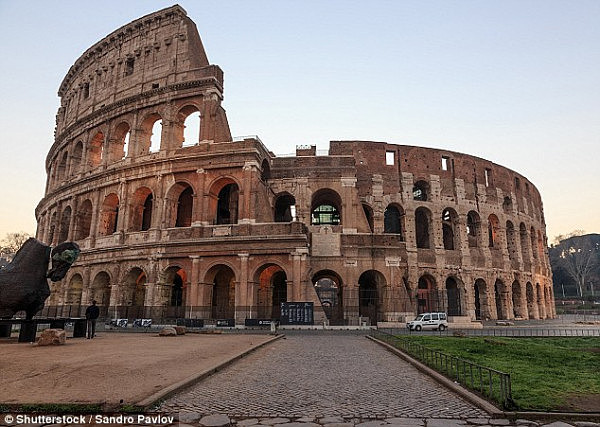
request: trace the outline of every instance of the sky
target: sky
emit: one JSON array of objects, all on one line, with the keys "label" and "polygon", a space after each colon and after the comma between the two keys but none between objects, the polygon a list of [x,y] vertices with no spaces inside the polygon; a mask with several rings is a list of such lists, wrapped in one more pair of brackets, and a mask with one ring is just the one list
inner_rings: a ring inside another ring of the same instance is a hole
[{"label": "sky", "polygon": [[[505,0],[501,1],[405,0],[342,1],[336,0],[251,0],[228,1],[179,0],[197,26],[210,62],[219,65],[225,72],[224,104],[233,136],[256,135],[276,154],[294,153],[296,145],[310,144],[326,151],[329,140],[368,140],[446,149],[476,155],[512,169],[526,176],[541,191],[549,239],[579,229],[589,233],[600,231],[600,0]],[[144,15],[175,3],[155,0],[52,1],[0,0],[0,239],[10,232],[35,233],[34,209],[44,195],[46,174],[44,161],[53,141],[55,115],[59,105],[58,88],[69,68],[86,49],[116,29]]]}]

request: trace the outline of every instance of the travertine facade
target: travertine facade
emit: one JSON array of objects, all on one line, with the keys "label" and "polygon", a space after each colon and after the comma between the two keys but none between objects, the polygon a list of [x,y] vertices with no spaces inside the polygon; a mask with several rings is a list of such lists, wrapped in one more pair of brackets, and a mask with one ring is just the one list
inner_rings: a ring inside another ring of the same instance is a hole
[{"label": "travertine facade", "polygon": [[[258,138],[232,139],[223,107],[223,73],[218,66],[209,64],[195,26],[178,5],[143,17],[117,30],[87,50],[70,69],[60,87],[55,141],[47,157],[48,180],[45,196],[36,209],[39,240],[52,244],[74,239],[83,249],[80,258],[63,281],[55,286],[49,303],[61,306],[85,305],[94,297],[102,306],[112,306],[110,316],[148,317],[181,316],[209,319],[234,318],[240,324],[247,318],[277,318],[280,301],[313,301],[321,317],[327,316],[331,323],[355,324],[360,320],[395,322],[422,311],[445,310],[454,318],[547,318],[555,315],[541,198],[536,188],[525,177],[492,162],[460,153],[379,142],[331,141],[328,156],[317,156],[314,147],[298,147],[295,157],[275,157]],[[192,137],[187,133],[199,114],[200,127]]]}]

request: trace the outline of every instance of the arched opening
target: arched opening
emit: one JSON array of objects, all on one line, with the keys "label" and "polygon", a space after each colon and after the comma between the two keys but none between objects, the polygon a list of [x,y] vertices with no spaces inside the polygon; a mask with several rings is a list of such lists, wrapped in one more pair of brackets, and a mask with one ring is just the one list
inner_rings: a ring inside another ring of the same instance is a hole
[{"label": "arched opening", "polygon": [[382,305],[381,298],[383,289],[386,285],[385,277],[379,271],[373,270],[369,270],[362,273],[358,280],[359,286],[359,316],[369,318],[371,325],[377,325],[377,322],[383,320],[382,313]]},{"label": "arched opening", "polygon": [[437,311],[439,306],[436,293],[435,281],[433,277],[429,275],[424,275],[419,278],[418,282],[417,293],[417,314],[427,312]]},{"label": "arched opening", "polygon": [[417,248],[422,248],[427,249],[431,248],[430,233],[431,213],[428,209],[423,207],[418,207],[415,212],[415,217],[416,239]]},{"label": "arched opening", "polygon": [[88,198],[77,208],[77,214],[76,233],[75,240],[81,240],[86,238],[90,236],[93,211],[92,203]]},{"label": "arched opening", "polygon": [[235,274],[231,268],[225,265],[215,265],[207,273],[205,283],[212,283],[212,300],[211,304],[212,308],[211,315],[213,319],[230,319],[234,318],[235,312]]},{"label": "arched opening", "polygon": [[115,129],[113,137],[109,139],[110,144],[109,149],[110,154],[109,159],[113,162],[121,160],[125,158],[128,154],[128,148],[130,133],[130,127],[128,123],[122,121]]},{"label": "arched opening", "polygon": [[426,201],[428,200],[429,190],[429,185],[426,181],[422,180],[419,180],[414,184],[413,189],[413,199],[419,201]]},{"label": "arched opening", "polygon": [[404,216],[404,212],[401,207],[395,206],[397,205],[389,204],[385,210],[384,215],[384,233],[399,234],[400,236],[400,240],[404,240],[403,235],[404,226],[403,225]]},{"label": "arched opening", "polygon": [[520,223],[520,239],[522,258],[524,266],[530,266],[529,244],[528,233],[526,227],[524,223]]},{"label": "arched opening", "polygon": [[162,118],[153,123],[151,131],[150,140],[149,152],[154,153],[160,151],[161,147],[162,139]]},{"label": "arched opening", "polygon": [[61,181],[66,179],[68,175],[67,172],[67,165],[68,153],[64,152],[60,161],[58,165],[58,169],[56,175],[58,181]]},{"label": "arched opening", "polygon": [[200,132],[201,118],[200,113],[196,108],[196,111],[192,112],[185,118],[184,125],[183,139],[182,143],[182,147],[187,147],[191,146],[198,145],[200,138]]},{"label": "arched opening", "polygon": [[193,201],[193,190],[191,186],[187,186],[179,195],[177,205],[176,220],[175,227],[190,227],[192,223]]},{"label": "arched opening", "polygon": [[295,217],[295,207],[296,202],[294,197],[287,193],[283,193],[285,194],[278,195],[275,202],[274,222],[289,222],[294,221]]},{"label": "arched opening", "polygon": [[153,195],[151,191],[148,187],[142,187],[138,189],[133,193],[130,211],[129,231],[147,231],[151,226],[153,203]]},{"label": "arched opening", "polygon": [[334,190],[328,189],[321,189],[313,194],[311,205],[311,225],[341,225],[341,207],[342,206],[341,197]]},{"label": "arched opening", "polygon": [[544,247],[545,247],[541,232],[538,229],[537,234],[537,247],[538,249],[539,259],[543,259],[545,251]]},{"label": "arched opening", "polygon": [[468,241],[469,247],[479,247],[480,238],[481,230],[481,222],[480,217],[478,213],[474,211],[469,211],[467,215],[467,231]]},{"label": "arched opening", "polygon": [[68,306],[68,313],[63,313],[63,315],[70,316],[80,316],[79,310],[80,312],[81,301],[83,285],[83,277],[79,274],[74,274],[69,282],[66,298],[65,305]]},{"label": "arched opening", "polygon": [[534,260],[538,260],[539,256],[537,248],[536,236],[536,232],[534,228],[532,227],[531,226],[530,233],[530,237],[531,243],[530,248],[531,246],[532,253]]},{"label": "arched opening", "polygon": [[94,278],[91,285],[90,294],[90,300],[95,300],[99,306],[105,308],[110,305],[110,294],[111,290],[110,283],[110,277],[107,273],[102,271],[97,274]]},{"label": "arched opening", "polygon": [[218,193],[216,223],[219,224],[236,224],[238,220],[239,189],[236,183],[231,183],[224,186]]},{"label": "arched opening", "polygon": [[147,277],[145,272],[140,267],[135,267],[128,272],[124,279],[124,283],[122,288],[121,303],[125,308],[126,317],[133,318],[141,318],[145,317],[145,311],[146,287]]},{"label": "arched opening", "polygon": [[271,172],[269,162],[267,159],[264,159],[261,164],[261,180],[266,183],[271,177]]},{"label": "arched opening", "polygon": [[369,226],[370,232],[373,233],[374,231],[374,215],[373,210],[370,206],[366,204],[362,204],[364,214],[367,222]]},{"label": "arched opening", "polygon": [[99,234],[102,235],[109,235],[115,233],[117,229],[119,206],[119,201],[118,197],[115,193],[111,193],[105,197],[104,201],[101,208]]},{"label": "arched opening", "polygon": [[171,308],[168,312],[168,317],[184,317],[185,291],[187,280],[187,275],[185,270],[177,266],[173,266],[165,269],[164,280],[166,286],[169,293],[165,295],[165,302]]},{"label": "arched opening", "polygon": [[527,282],[526,287],[527,314],[529,319],[534,319],[538,317],[538,313],[536,309],[535,302],[535,298],[533,286],[531,282]]},{"label": "arched opening", "polygon": [[477,279],[474,284],[475,302],[475,316],[477,320],[488,320],[490,317],[488,299],[488,291],[486,282],[482,279]]},{"label": "arched opening", "polygon": [[461,296],[457,281],[454,277],[448,277],[446,280],[447,306],[448,316],[462,316],[461,303]]},{"label": "arched opening", "polygon": [[157,113],[152,113],[146,117],[142,122],[139,130],[137,134],[137,144],[136,142],[137,152],[132,153],[130,148],[127,156],[134,156],[147,154],[153,152],[159,151],[161,146],[162,128],[162,117]]},{"label": "arched opening", "polygon": [[459,245],[458,220],[458,216],[455,210],[450,208],[445,208],[442,213],[442,229],[444,249],[447,250],[453,250],[458,249]]},{"label": "arched opening", "polygon": [[503,209],[504,213],[509,214],[509,215],[512,214],[512,200],[509,196],[505,196],[503,202]]},{"label": "arched opening", "polygon": [[510,221],[506,221],[506,232],[507,248],[510,260],[515,262],[518,258],[518,251],[516,239],[517,239],[515,229],[513,223]]},{"label": "arched opening", "polygon": [[58,238],[58,243],[61,243],[67,241],[69,237],[69,230],[71,221],[71,217],[72,211],[70,206],[67,206],[63,211],[61,215],[61,219]]},{"label": "arched opening", "polygon": [[81,172],[81,166],[83,155],[83,143],[79,140],[75,145],[73,150],[71,154],[70,163],[70,170],[69,175],[75,175]]},{"label": "arched opening", "polygon": [[334,272],[330,270],[322,270],[313,276],[312,282],[324,312],[331,325],[344,325],[343,298],[343,290],[341,278]]},{"label": "arched opening", "polygon": [[523,318],[527,315],[522,304],[522,296],[521,287],[518,281],[515,280],[512,285],[512,298],[513,312],[514,318]]},{"label": "arched opening", "polygon": [[103,153],[104,135],[102,132],[97,132],[90,142],[88,152],[88,164],[90,168],[94,168],[100,166],[102,162],[103,157]]},{"label": "arched opening", "polygon": [[57,213],[53,212],[51,216],[50,222],[49,225],[48,237],[47,241],[51,246],[54,242],[56,227]]},{"label": "arched opening", "polygon": [[489,247],[491,248],[498,247],[498,239],[499,225],[499,221],[496,215],[492,214],[488,218],[488,231]]},{"label": "arched opening", "polygon": [[495,303],[496,307],[497,319],[506,319],[504,308],[505,301],[503,295],[505,288],[504,284],[501,280],[497,279],[494,285]]},{"label": "arched opening", "polygon": [[287,302],[287,276],[284,270],[279,266],[275,264],[267,264],[259,269],[256,274],[255,280],[258,284],[258,297],[257,301],[258,309],[258,318],[262,318],[279,319],[281,315],[281,302]]}]

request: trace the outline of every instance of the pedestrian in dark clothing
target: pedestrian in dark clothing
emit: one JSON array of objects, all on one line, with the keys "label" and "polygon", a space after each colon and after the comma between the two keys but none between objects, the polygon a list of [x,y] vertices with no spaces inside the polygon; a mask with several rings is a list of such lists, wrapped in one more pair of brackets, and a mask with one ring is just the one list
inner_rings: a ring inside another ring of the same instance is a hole
[{"label": "pedestrian in dark clothing", "polygon": [[96,324],[96,320],[98,319],[100,312],[95,300],[93,300],[91,305],[87,307],[85,315],[87,320],[87,339],[94,338],[95,334]]}]

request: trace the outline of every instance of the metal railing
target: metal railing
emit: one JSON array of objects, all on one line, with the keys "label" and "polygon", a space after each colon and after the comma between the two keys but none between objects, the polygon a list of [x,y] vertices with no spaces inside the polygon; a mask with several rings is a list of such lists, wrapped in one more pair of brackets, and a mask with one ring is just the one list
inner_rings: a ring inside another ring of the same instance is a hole
[{"label": "metal railing", "polygon": [[458,335],[462,336],[483,337],[520,337],[525,338],[548,337],[600,337],[600,327],[579,328],[577,327],[561,327],[549,328],[542,326],[503,328],[499,327],[486,327],[482,329],[466,329],[456,328],[449,324],[449,329],[442,331],[422,331],[420,332],[412,331],[406,328],[378,328],[382,332],[395,335],[452,336]]},{"label": "metal railing", "polygon": [[389,344],[423,363],[431,368],[466,387],[499,404],[505,409],[514,409],[515,405],[513,400],[510,374],[487,367],[431,349],[405,338],[385,333],[381,331],[371,330],[371,336]]}]

